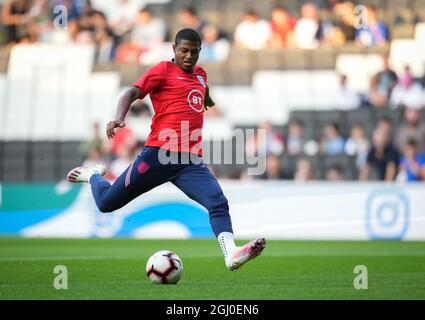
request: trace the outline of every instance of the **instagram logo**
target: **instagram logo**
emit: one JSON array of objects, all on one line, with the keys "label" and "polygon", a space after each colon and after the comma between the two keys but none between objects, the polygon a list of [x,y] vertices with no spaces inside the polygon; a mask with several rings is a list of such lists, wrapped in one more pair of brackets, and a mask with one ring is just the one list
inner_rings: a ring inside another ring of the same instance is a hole
[{"label": "instagram logo", "polygon": [[403,239],[408,229],[409,217],[409,204],[407,196],[403,192],[396,190],[381,190],[377,191],[373,191],[368,197],[366,205],[366,227],[368,234],[371,239],[390,239],[399,240]]}]

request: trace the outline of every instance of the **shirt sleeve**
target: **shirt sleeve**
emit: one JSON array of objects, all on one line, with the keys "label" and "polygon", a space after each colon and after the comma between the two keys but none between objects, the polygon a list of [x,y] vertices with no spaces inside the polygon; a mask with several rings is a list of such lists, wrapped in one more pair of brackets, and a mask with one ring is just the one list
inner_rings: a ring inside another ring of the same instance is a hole
[{"label": "shirt sleeve", "polygon": [[139,88],[141,93],[140,92],[139,98],[142,99],[148,94],[157,89],[161,87],[165,81],[167,72],[167,66],[166,62],[162,62],[157,65],[151,68],[140,77],[137,81],[133,83],[133,86]]}]

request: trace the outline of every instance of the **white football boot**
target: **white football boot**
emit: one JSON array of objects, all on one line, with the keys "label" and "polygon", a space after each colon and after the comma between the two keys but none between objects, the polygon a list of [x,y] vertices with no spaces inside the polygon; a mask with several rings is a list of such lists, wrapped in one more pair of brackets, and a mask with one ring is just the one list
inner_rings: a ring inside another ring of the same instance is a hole
[{"label": "white football boot", "polygon": [[100,163],[99,163],[91,167],[77,167],[68,172],[67,176],[67,180],[70,182],[76,183],[81,182],[89,182],[90,177],[94,174],[99,174],[103,177],[106,173],[106,168],[104,164]]},{"label": "white football boot", "polygon": [[225,261],[227,268],[231,271],[235,271],[241,267],[247,262],[259,256],[262,252],[266,246],[266,240],[263,238],[259,238],[249,242],[242,247],[238,247],[227,257]]}]

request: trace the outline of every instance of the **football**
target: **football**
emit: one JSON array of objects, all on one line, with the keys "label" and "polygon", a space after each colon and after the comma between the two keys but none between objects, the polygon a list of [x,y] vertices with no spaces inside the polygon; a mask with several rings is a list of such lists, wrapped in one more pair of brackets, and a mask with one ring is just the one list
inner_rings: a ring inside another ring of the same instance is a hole
[{"label": "football", "polygon": [[177,254],[171,251],[167,250],[162,250],[153,254],[149,259],[146,266],[146,272],[148,279],[150,283],[159,284],[176,284],[181,278],[183,271],[183,264],[181,260]]}]

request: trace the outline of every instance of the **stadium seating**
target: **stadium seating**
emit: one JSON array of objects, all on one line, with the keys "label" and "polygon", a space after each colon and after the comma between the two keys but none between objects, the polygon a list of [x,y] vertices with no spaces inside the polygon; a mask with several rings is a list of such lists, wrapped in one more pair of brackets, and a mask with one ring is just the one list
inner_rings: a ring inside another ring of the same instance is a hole
[{"label": "stadium seating", "polygon": [[[381,9],[380,15],[389,27],[392,38],[390,46],[363,48],[351,42],[338,49],[323,45],[313,51],[293,48],[281,50],[268,48],[260,51],[254,51],[238,47],[232,42],[232,35],[245,10],[254,8],[261,18],[269,19],[271,8],[276,4],[283,4],[298,19],[303,3],[314,2],[320,7],[319,17],[333,19],[325,0],[293,0],[277,1],[223,0],[199,1],[181,0],[169,1],[158,0],[148,5],[151,10],[166,21],[172,31],[181,26],[175,17],[181,7],[192,4],[205,20],[215,23],[230,36],[231,46],[228,60],[218,63],[205,63],[212,95],[222,116],[205,120],[205,145],[221,139],[223,144],[229,144],[231,128],[256,128],[261,121],[269,120],[286,136],[289,121],[299,119],[304,123],[306,138],[319,140],[324,125],[332,122],[338,124],[344,137],[348,137],[353,124],[362,123],[369,139],[379,117],[389,117],[395,128],[402,122],[402,110],[361,108],[351,111],[338,111],[333,100],[339,89],[339,73],[347,74],[349,86],[363,95],[368,93],[371,76],[383,68],[382,54],[390,54],[390,63],[398,74],[408,62],[416,78],[421,78],[425,73],[425,23],[415,23],[425,19],[425,0],[355,0],[355,4],[372,4]],[[92,123],[97,122],[103,128],[113,115],[119,95],[138,78],[150,66],[110,63],[93,65],[94,48],[90,46],[67,46],[65,50],[58,45],[16,45],[10,53],[0,47],[0,179],[7,181],[45,181],[62,179],[70,167],[83,161],[80,144],[91,136]],[[316,177],[323,179],[328,168],[336,163],[344,168],[344,178],[355,179],[358,175],[353,159],[347,156],[327,157],[319,155],[311,158],[317,170]],[[136,119],[132,125],[140,139],[145,140],[149,131],[149,119]],[[297,160],[304,156],[290,156],[284,155],[281,163],[291,176],[294,172]],[[235,175],[247,166],[225,166],[216,168],[220,173],[229,176]],[[109,6],[106,2],[97,0],[104,6]]]}]

